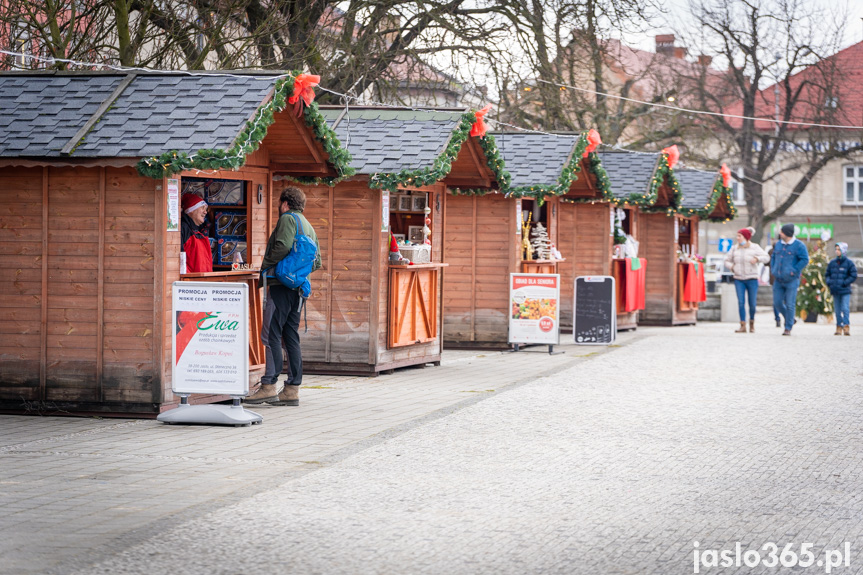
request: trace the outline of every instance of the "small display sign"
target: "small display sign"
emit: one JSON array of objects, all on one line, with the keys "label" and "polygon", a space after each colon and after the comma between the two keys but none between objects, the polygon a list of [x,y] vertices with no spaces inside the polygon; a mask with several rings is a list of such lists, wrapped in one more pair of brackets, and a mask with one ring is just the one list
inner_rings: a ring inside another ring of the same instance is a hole
[{"label": "small display sign", "polygon": [[559,316],[560,278],[559,274],[510,274],[510,290],[509,343],[558,344],[560,327]]},{"label": "small display sign", "polygon": [[583,276],[576,278],[574,288],[574,303],[573,334],[575,343],[583,345],[605,345],[613,343],[616,337],[616,310],[615,285],[614,278],[610,276]]},{"label": "small display sign", "polygon": [[249,390],[249,363],[248,286],[244,283],[222,282],[174,282],[172,292],[173,313],[172,346],[172,390],[176,393],[194,393],[236,395],[247,395]]},{"label": "small display sign", "polygon": [[180,184],[178,179],[167,179],[167,231],[178,231],[180,218],[179,209],[179,196]]},{"label": "small display sign", "polygon": [[383,190],[381,198],[381,207],[382,219],[381,232],[385,232],[389,231],[390,217],[390,196],[389,191]]}]

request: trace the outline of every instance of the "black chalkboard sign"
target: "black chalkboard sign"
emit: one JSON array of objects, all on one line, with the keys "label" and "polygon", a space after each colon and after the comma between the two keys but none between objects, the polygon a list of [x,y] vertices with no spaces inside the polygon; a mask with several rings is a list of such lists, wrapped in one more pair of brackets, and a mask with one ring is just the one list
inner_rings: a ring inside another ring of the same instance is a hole
[{"label": "black chalkboard sign", "polygon": [[576,344],[591,345],[600,345],[613,343],[616,337],[615,285],[614,278],[609,276],[582,276],[575,279],[574,300],[573,336]]}]

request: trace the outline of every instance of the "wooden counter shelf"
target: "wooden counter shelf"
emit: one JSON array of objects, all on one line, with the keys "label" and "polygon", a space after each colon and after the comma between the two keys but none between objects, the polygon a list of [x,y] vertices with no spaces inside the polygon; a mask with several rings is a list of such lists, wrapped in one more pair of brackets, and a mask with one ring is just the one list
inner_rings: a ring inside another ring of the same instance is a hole
[{"label": "wooden counter shelf", "polygon": [[558,274],[558,263],[566,260],[564,259],[541,259],[539,260],[522,260],[521,265],[521,273],[544,274]]},{"label": "wooden counter shelf", "polygon": [[438,297],[440,269],[448,266],[443,263],[425,263],[412,265],[389,265],[389,303],[387,348],[394,348],[430,342],[438,339]]}]

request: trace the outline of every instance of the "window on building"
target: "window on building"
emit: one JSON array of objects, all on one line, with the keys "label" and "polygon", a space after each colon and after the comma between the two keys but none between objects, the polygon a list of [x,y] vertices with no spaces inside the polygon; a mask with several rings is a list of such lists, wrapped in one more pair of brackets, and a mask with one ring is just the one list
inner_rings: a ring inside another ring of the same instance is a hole
[{"label": "window on building", "polygon": [[737,178],[732,178],[732,184],[731,184],[733,195],[733,201],[737,206],[741,206],[745,205],[745,195],[743,181],[742,181],[744,173],[743,168],[738,168],[734,171]]},{"label": "window on building", "polygon": [[843,203],[853,205],[863,205],[863,165],[848,165],[844,167],[844,188]]},{"label": "window on building", "polygon": [[839,101],[838,97],[830,96],[828,96],[825,101],[825,107],[828,108],[838,108],[839,102]]}]

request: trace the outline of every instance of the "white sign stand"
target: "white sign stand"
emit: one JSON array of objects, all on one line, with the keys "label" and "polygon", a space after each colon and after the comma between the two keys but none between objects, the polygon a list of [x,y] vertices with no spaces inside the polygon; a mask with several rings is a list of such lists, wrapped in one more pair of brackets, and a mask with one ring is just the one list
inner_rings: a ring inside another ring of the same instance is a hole
[{"label": "white sign stand", "polygon": [[[258,414],[244,409],[240,400],[249,393],[248,379],[249,367],[248,286],[244,283],[190,282],[174,282],[172,292],[172,391],[181,397],[181,406],[158,415],[157,420],[164,423],[206,424],[244,426],[261,423],[263,418]],[[190,405],[187,398],[194,393],[230,395],[233,405],[208,404]]]},{"label": "white sign stand", "polygon": [[554,345],[559,345],[560,324],[559,320],[560,278],[559,274],[542,274],[510,273],[509,298],[510,302],[509,309],[508,342],[514,345],[514,351],[519,352],[521,344],[548,344],[548,354],[556,354],[564,352],[554,352]]}]

